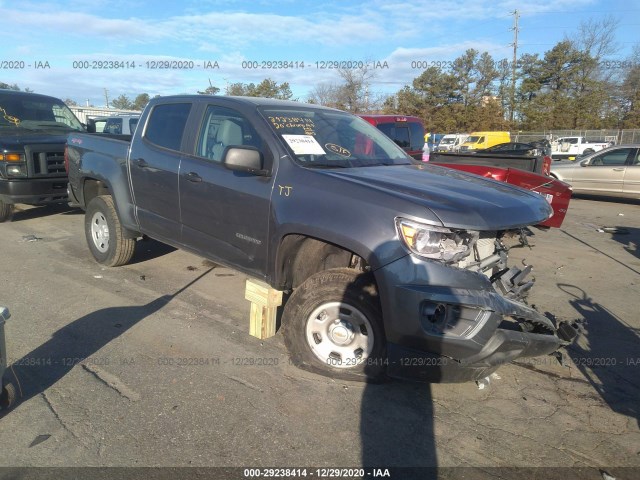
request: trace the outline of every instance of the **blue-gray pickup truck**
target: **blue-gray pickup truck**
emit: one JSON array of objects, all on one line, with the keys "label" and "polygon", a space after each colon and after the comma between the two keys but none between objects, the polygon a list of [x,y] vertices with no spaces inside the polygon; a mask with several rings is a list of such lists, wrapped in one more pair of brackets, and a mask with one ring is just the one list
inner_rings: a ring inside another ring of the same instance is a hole
[{"label": "blue-gray pickup truck", "polygon": [[523,229],[546,220],[553,212],[544,197],[503,183],[441,167],[414,164],[404,151],[366,121],[342,111],[300,103],[257,98],[201,96],[156,97],[146,106],[132,139],[77,133],[69,134],[67,148],[70,199],[85,209],[85,232],[89,249],[99,263],[110,266],[124,265],[132,258],[137,238],[147,236],[197,254],[266,282],[272,288],[287,292],[280,327],[293,362],[303,368],[339,378],[379,380],[389,376],[431,381],[479,380],[515,358],[551,354],[570,342],[577,332],[568,324],[557,325],[526,304],[524,297],[533,284],[527,277],[531,269],[507,266],[509,245],[526,241]]}]

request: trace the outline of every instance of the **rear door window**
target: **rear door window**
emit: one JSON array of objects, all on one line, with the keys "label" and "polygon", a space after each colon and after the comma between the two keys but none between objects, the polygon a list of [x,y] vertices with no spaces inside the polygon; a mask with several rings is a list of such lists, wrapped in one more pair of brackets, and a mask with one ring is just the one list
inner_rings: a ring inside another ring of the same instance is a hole
[{"label": "rear door window", "polygon": [[174,103],[170,104],[164,104],[155,106],[152,111],[146,125],[144,137],[147,141],[157,146],[172,150],[179,151],[181,147],[184,131],[191,108],[191,103]]},{"label": "rear door window", "polygon": [[410,148],[411,143],[410,140],[409,129],[406,125],[398,126],[392,123],[386,123],[384,124],[378,124],[377,128],[394,141],[399,146],[406,149]]},{"label": "rear door window", "polygon": [[111,134],[122,134],[122,118],[109,118],[106,123],[103,132]]},{"label": "rear door window", "polygon": [[420,123],[414,122],[409,122],[410,136],[411,136],[410,141],[411,144],[410,149],[413,150],[422,150],[425,142],[424,137],[425,133],[424,128]]}]

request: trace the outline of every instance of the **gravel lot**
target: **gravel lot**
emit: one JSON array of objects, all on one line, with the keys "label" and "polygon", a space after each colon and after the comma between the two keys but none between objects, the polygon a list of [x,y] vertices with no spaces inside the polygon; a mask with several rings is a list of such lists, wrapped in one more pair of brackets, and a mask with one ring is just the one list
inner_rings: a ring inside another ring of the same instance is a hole
[{"label": "gravel lot", "polygon": [[[140,242],[133,264],[112,270],[94,263],[84,242],[82,211],[65,208],[23,208],[10,223],[1,224],[3,251],[0,255],[0,303],[9,307],[12,315],[6,327],[9,356],[20,381],[23,401],[0,421],[0,466],[123,466],[321,467],[398,466],[478,467],[493,478],[503,472],[488,467],[597,467],[583,478],[600,478],[599,468],[619,479],[640,478],[640,301],[640,207],[639,203],[573,199],[563,228],[536,232],[530,241],[534,248],[512,250],[512,262],[523,260],[533,264],[537,282],[529,302],[561,319],[586,318],[585,335],[567,353],[564,367],[551,356],[502,367],[484,390],[472,383],[427,385],[396,382],[376,386],[336,381],[301,371],[290,365],[280,335],[264,341],[248,336],[249,303],[244,300],[244,275],[153,241]],[[602,227],[619,227],[617,234],[597,230]],[[45,364],[51,358],[59,359],[57,365]]]}]

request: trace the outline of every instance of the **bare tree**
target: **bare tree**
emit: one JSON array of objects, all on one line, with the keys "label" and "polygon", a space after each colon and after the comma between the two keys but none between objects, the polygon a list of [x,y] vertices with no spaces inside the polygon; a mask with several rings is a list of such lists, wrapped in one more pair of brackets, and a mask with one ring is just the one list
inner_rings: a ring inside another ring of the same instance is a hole
[{"label": "bare tree", "polygon": [[336,108],[340,108],[339,99],[339,87],[334,83],[322,83],[315,86],[308,95],[307,100],[310,103]]},{"label": "bare tree", "polygon": [[599,20],[595,20],[591,19],[579,25],[577,35],[573,40],[577,48],[594,58],[600,60],[619,51],[619,46],[615,40],[615,33],[619,24],[619,20],[610,15]]},{"label": "bare tree", "polygon": [[338,69],[337,72],[342,80],[339,90],[339,96],[340,102],[344,105],[344,109],[354,113],[368,112],[372,110],[374,105],[371,94],[371,80],[375,77],[375,73],[367,65],[368,62],[364,62],[364,66],[353,69]]}]

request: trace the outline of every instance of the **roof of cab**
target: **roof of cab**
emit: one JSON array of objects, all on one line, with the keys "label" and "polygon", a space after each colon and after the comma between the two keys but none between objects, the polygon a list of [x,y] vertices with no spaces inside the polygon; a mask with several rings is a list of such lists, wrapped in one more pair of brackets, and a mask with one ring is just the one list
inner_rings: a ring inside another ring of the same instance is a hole
[{"label": "roof of cab", "polygon": [[311,104],[288,100],[284,100],[260,97],[236,96],[223,96],[203,95],[197,94],[195,95],[180,95],[157,97],[152,100],[156,101],[179,100],[214,99],[226,102],[236,102],[245,105],[285,107],[309,108],[336,111],[341,111],[336,109],[314,104]]}]

